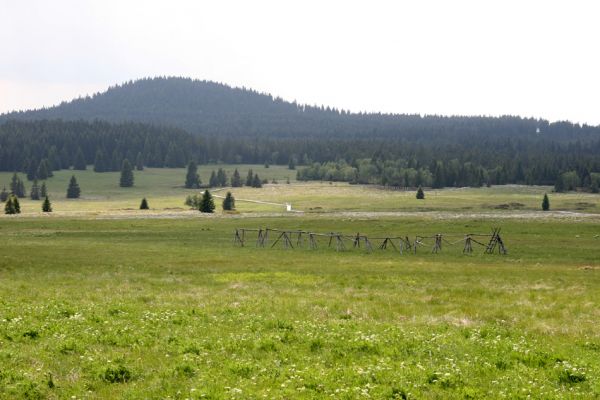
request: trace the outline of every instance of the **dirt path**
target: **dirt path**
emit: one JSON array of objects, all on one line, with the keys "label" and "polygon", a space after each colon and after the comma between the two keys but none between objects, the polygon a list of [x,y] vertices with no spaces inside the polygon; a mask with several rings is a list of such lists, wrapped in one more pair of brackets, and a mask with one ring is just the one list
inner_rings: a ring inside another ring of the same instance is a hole
[{"label": "dirt path", "polygon": [[[42,212],[28,213],[17,215],[0,215],[0,218],[71,218],[94,219],[158,219],[219,218],[253,218],[276,217],[299,217],[333,219],[337,218],[346,219],[412,218],[434,219],[439,220],[470,219],[484,219],[555,220],[590,221],[600,222],[600,214],[583,213],[562,211],[552,211],[548,212],[538,211],[473,212],[458,212],[440,211],[418,212],[376,212],[348,211],[313,213],[299,211],[291,212],[257,212],[234,214],[222,214],[218,212],[213,214],[206,214],[193,210],[178,209],[174,210],[148,210],[88,211],[78,211],[74,212],[60,211],[47,214]],[[276,203],[262,202],[255,200],[248,201],[264,204],[285,205]]]}]

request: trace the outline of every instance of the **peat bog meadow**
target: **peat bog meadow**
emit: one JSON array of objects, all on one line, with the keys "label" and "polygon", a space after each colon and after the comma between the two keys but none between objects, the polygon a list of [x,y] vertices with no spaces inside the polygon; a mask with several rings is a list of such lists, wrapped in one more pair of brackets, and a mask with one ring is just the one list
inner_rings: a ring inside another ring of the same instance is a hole
[{"label": "peat bog meadow", "polygon": [[[553,398],[596,398],[600,396],[600,220],[597,194],[550,194],[551,212],[539,211],[545,187],[503,187],[425,191],[425,201],[416,201],[413,191],[386,191],[364,186],[342,184],[286,182],[288,169],[250,166],[275,184],[231,190],[236,198],[237,213],[222,214],[218,198],[216,214],[204,216],[182,204],[190,192],[173,183],[184,180],[184,169],[136,171],[136,185],[129,189],[118,189],[118,174],[77,172],[83,195],[77,201],[64,198],[70,171],[57,172],[47,183],[55,212],[48,216],[40,213],[41,202],[22,200],[22,215],[0,217],[0,398],[116,398],[241,399],[338,398],[342,399]],[[379,235],[459,235],[472,232],[488,232],[495,226],[501,227],[508,255],[484,254],[480,246],[466,256],[460,246],[448,246],[436,255],[423,246],[415,255],[386,250],[349,249],[339,252],[323,243],[315,250],[232,246],[234,229],[266,227]],[[148,197],[150,219],[138,207],[142,197]],[[296,212],[285,213],[284,203],[291,203]],[[199,171],[206,180],[211,168]],[[7,184],[11,174],[0,174]]]}]

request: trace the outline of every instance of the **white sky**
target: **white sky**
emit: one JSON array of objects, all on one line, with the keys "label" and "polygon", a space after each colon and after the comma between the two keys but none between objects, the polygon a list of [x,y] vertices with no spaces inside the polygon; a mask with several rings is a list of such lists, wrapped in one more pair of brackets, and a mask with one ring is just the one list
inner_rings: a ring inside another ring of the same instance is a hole
[{"label": "white sky", "polygon": [[30,0],[26,1],[0,0],[0,112],[52,105],[78,96],[105,90],[108,86],[147,76],[177,75],[218,81],[237,86],[246,86],[303,103],[322,104],[353,110],[430,114],[496,115],[509,114],[600,124],[600,1],[565,0],[561,1],[508,0],[318,1],[236,1]]}]

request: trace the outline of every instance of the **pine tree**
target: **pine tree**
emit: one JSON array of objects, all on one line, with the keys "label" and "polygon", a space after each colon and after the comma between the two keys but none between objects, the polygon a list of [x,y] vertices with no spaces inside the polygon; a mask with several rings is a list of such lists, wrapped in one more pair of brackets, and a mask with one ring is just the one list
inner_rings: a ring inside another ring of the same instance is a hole
[{"label": "pine tree", "polygon": [[213,170],[210,177],[209,182],[209,187],[215,187],[219,186],[219,182],[218,181],[217,176],[214,170]]},{"label": "pine tree", "polygon": [[134,179],[133,170],[131,165],[128,159],[124,159],[122,164],[120,180],[120,187],[133,187],[134,183]]},{"label": "pine tree", "polygon": [[30,194],[30,198],[33,200],[40,200],[40,190],[39,188],[37,178],[36,181],[35,179],[31,188]]},{"label": "pine tree", "polygon": [[143,156],[141,152],[138,152],[136,159],[136,170],[140,171],[144,170],[144,161]]},{"label": "pine tree", "polygon": [[221,168],[219,168],[217,172],[217,178],[218,186],[223,187],[227,186],[227,175],[225,171]]},{"label": "pine tree", "polygon": [[79,147],[77,150],[74,160],[73,169],[76,170],[86,170],[87,164],[86,166],[86,161],[85,157],[81,148]]},{"label": "pine tree", "polygon": [[548,197],[546,193],[545,193],[543,198],[542,205],[542,210],[544,211],[548,211],[550,208],[549,198]]},{"label": "pine tree", "polygon": [[14,173],[11,179],[10,187],[10,191],[12,194],[16,194],[18,190],[19,181],[21,180],[19,178],[17,174],[18,173]]},{"label": "pine tree", "polygon": [[21,210],[20,209],[20,204],[18,198],[19,197],[13,196],[13,200],[12,201],[15,212],[15,214],[20,214]]},{"label": "pine tree", "polygon": [[416,198],[420,200],[425,199],[425,195],[423,190],[421,186],[419,186],[416,194]]},{"label": "pine tree", "polygon": [[52,209],[51,204],[49,200],[48,196],[45,196],[45,199],[42,205],[42,211],[45,212],[52,212]]},{"label": "pine tree", "polygon": [[214,201],[212,196],[208,190],[205,190],[199,205],[199,211],[205,213],[213,213],[215,208]]},{"label": "pine tree", "polygon": [[45,182],[43,182],[40,189],[40,197],[46,197],[47,195],[47,188]]},{"label": "pine tree", "polygon": [[252,187],[255,188],[261,188],[262,186],[262,182],[259,177],[258,174],[255,174],[252,181]]},{"label": "pine tree", "polygon": [[149,206],[146,198],[143,198],[140,205],[140,209],[143,210],[148,210],[149,208]]},{"label": "pine tree", "polygon": [[70,180],[69,185],[67,191],[67,195],[66,197],[70,199],[75,199],[80,197],[81,190],[74,175],[73,175]]},{"label": "pine tree", "polygon": [[38,166],[36,175],[37,179],[44,180],[50,177],[50,173],[49,173],[47,161],[46,159],[42,159],[39,164]]},{"label": "pine tree", "polygon": [[96,172],[101,173],[106,171],[107,169],[104,153],[101,149],[98,149],[95,156],[94,165],[94,172]]},{"label": "pine tree", "polygon": [[293,170],[295,170],[296,166],[296,163],[294,158],[293,156],[289,158],[288,169]]},{"label": "pine tree", "polygon": [[187,170],[185,184],[185,188],[198,188],[200,185],[200,178],[197,171],[197,166],[195,162],[194,161],[190,161],[188,165]]},{"label": "pine tree", "polygon": [[10,195],[6,201],[5,206],[5,214],[10,214],[8,215],[15,214],[16,214],[13,201],[13,195]]},{"label": "pine tree", "polygon": [[8,190],[7,192],[5,185],[1,193],[0,191],[0,201],[3,202],[7,201],[7,200],[9,196]]},{"label": "pine tree", "polygon": [[252,169],[249,169],[246,180],[245,185],[250,187],[253,185],[253,181],[254,175]]},{"label": "pine tree", "polygon": [[231,193],[232,192],[227,192],[225,199],[223,201],[222,206],[223,210],[228,211],[234,210],[235,208],[235,200]]},{"label": "pine tree", "polygon": [[26,191],[24,183],[20,178],[17,185],[17,187],[16,196],[19,198],[24,198],[26,197],[25,192],[26,194]]},{"label": "pine tree", "polygon": [[242,185],[242,183],[240,175],[237,169],[237,167],[234,171],[234,172],[231,179],[231,186],[234,187],[241,187]]}]

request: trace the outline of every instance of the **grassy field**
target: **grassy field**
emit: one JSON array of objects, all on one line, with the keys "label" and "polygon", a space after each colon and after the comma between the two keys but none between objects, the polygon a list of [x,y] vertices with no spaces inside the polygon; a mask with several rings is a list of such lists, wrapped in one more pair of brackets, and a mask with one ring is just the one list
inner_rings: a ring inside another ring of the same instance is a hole
[{"label": "grassy field", "polygon": [[[520,398],[600,398],[600,219],[584,214],[571,219],[553,213],[540,220],[535,211],[545,188],[514,187],[429,191],[423,206],[408,192],[385,191],[361,186],[293,183],[235,191],[236,197],[291,203],[308,212],[272,217],[259,211],[281,211],[280,207],[238,202],[239,215],[205,217],[180,205],[188,191],[177,187],[184,170],[148,170],[136,174],[136,189],[118,189],[118,174],[78,173],[85,198],[75,201],[59,200],[70,173],[61,172],[49,182],[56,209],[72,207],[42,219],[31,201],[24,201],[25,214],[0,217],[0,398],[103,398],[258,399],[371,398],[375,399]],[[485,255],[479,246],[472,255],[462,255],[460,242],[434,255],[424,246],[417,254],[356,250],[337,252],[322,241],[318,250],[244,247],[232,246],[234,228],[267,227],[327,232],[362,233],[372,236],[447,234],[459,239],[463,233],[488,232],[492,226],[501,226],[509,252],[507,256]],[[575,212],[574,203],[594,203],[585,212],[597,213],[598,197],[582,194],[551,195],[552,206]],[[137,202],[150,188],[156,196],[150,205],[165,213],[177,207],[176,218],[138,218]],[[523,217],[503,218],[514,211],[496,205],[522,202]],[[369,211],[435,211],[400,216]],[[286,169],[269,168],[272,177],[285,179]],[[113,215],[111,219],[103,218],[106,206]],[[11,176],[1,174],[0,184]]]},{"label": "grassy field", "polygon": [[[249,167],[269,181],[276,180],[279,184],[269,184],[259,190],[245,187],[241,188],[217,189],[216,195],[224,195],[218,191],[231,190],[237,201],[237,208],[241,213],[260,212],[281,212],[285,210],[284,203],[291,203],[295,210],[314,213],[325,213],[339,211],[399,212],[430,211],[446,211],[465,214],[482,212],[501,213],[540,211],[543,194],[549,192],[552,210],[600,214],[600,195],[587,193],[569,193],[559,194],[551,193],[551,187],[509,186],[500,186],[488,188],[473,188],[426,190],[425,201],[416,200],[414,190],[402,191],[386,190],[370,186],[335,183],[295,182],[295,172],[281,166],[264,167],[255,165],[222,166],[230,175],[236,167],[244,178]],[[122,213],[140,213],[138,209],[142,197],[147,197],[153,212],[175,213],[188,210],[184,203],[186,197],[199,191],[182,188],[185,177],[185,169],[147,169],[135,172],[135,186],[131,188],[119,188],[119,173],[94,173],[89,167],[88,171],[59,171],[46,182],[56,215],[92,215]],[[76,175],[82,191],[81,199],[68,201],[65,197],[70,175]],[[24,199],[20,203],[24,214],[41,214],[41,202]],[[217,166],[201,166],[200,173],[203,182],[208,182],[210,173]],[[12,173],[0,173],[0,185],[8,186]],[[251,201],[260,201],[278,204],[260,204]],[[284,183],[290,177],[291,184]],[[25,185],[30,189],[31,183]]]}]

